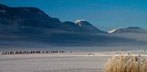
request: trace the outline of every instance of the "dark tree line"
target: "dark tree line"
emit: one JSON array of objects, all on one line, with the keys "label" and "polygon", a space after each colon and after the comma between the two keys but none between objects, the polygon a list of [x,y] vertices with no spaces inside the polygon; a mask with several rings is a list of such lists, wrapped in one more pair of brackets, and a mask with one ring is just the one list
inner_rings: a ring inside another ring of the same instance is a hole
[{"label": "dark tree line", "polygon": [[65,53],[67,52],[62,50],[60,51],[56,50],[58,51],[6,51],[2,52],[2,55],[7,55],[20,54],[43,54],[56,53]]}]

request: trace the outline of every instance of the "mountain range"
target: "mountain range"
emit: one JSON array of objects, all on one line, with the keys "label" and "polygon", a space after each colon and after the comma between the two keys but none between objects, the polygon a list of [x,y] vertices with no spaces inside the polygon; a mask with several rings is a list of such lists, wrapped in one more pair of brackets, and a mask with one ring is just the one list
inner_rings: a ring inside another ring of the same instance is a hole
[{"label": "mountain range", "polygon": [[66,46],[94,46],[92,45],[101,46],[108,46],[131,45],[135,44],[138,45],[146,44],[146,41],[142,41],[134,39],[127,38],[118,36],[116,36],[116,34],[125,33],[147,33],[147,31],[141,28],[137,27],[135,27],[121,28],[110,31],[109,32],[103,31],[94,26],[90,23],[88,21],[82,20],[78,20],[74,22],[67,21],[63,22],[61,22],[58,18],[54,18],[49,16],[44,12],[41,10],[37,8],[31,7],[9,7],[5,5],[1,4],[0,5],[0,47],[28,47],[41,47],[45,45]]}]

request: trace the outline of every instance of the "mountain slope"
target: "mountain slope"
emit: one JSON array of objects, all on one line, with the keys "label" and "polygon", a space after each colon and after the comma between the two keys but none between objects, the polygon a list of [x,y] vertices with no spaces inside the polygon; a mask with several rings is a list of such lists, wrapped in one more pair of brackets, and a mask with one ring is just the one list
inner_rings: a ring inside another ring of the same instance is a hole
[{"label": "mountain slope", "polygon": [[84,29],[89,32],[102,33],[107,33],[105,32],[100,30],[91,24],[87,21],[83,20],[79,20],[75,21],[75,24],[79,26],[83,29]]}]

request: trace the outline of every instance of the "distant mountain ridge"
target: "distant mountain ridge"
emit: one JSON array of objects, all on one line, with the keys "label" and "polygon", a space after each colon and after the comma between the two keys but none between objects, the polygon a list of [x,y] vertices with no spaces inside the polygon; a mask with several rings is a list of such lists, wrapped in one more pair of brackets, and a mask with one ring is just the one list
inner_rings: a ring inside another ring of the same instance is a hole
[{"label": "distant mountain ridge", "polygon": [[[34,30],[37,28],[37,29],[41,29],[42,31],[42,28],[47,30],[50,31],[50,30],[60,32],[60,31],[65,32],[63,31],[68,32],[87,32],[91,33],[96,32],[103,32],[99,30],[89,23],[87,25],[85,29],[83,26],[81,27],[76,24],[72,22],[61,22],[58,18],[54,18],[50,17],[42,11],[41,10],[37,8],[27,7],[18,7],[12,8],[7,6],[1,5],[0,6],[0,10],[1,8],[0,13],[0,24],[4,26],[7,25],[12,27],[18,30],[19,31],[21,31],[21,33],[25,33],[27,31],[31,29],[29,28],[35,28]],[[95,28],[94,30],[90,29],[86,29],[89,28]],[[35,32],[35,31],[31,31],[34,32]]]},{"label": "distant mountain ridge", "polygon": [[[74,22],[67,21],[63,22],[62,22],[57,18],[53,18],[49,16],[45,13],[39,9],[38,8],[28,7],[9,7],[2,4],[0,4],[0,33],[3,33],[5,30],[5,33],[9,32],[16,33],[27,33],[29,31],[31,33],[40,33],[38,32],[39,30],[42,34],[42,31],[55,32],[76,32],[93,33],[108,33],[97,28],[91,24],[87,21],[83,20],[78,20]],[[126,28],[122,28],[111,31],[108,32],[115,33],[120,33],[131,32],[142,33],[146,32],[146,31],[138,27],[130,27]]]},{"label": "distant mountain ridge", "polygon": [[53,18],[49,16],[38,8],[28,7],[10,7],[0,4],[0,47],[7,47],[5,46],[12,47],[16,47],[20,46],[20,47],[24,46],[37,47],[41,44],[41,48],[45,44],[50,46],[51,45],[57,46],[59,45],[66,46],[70,45],[77,46],[83,45],[84,46],[89,46],[93,45],[100,46],[113,46],[122,44],[123,45],[143,44],[147,42],[137,41],[133,39],[129,39],[120,37],[113,36],[108,33],[97,28],[91,24],[87,21],[83,20],[79,20],[75,22],[72,22],[68,21],[62,22],[57,18]]},{"label": "distant mountain ridge", "polygon": [[141,29],[143,28],[135,27],[129,27],[125,28],[120,28],[109,31],[107,32],[110,33],[147,33],[147,30]]}]

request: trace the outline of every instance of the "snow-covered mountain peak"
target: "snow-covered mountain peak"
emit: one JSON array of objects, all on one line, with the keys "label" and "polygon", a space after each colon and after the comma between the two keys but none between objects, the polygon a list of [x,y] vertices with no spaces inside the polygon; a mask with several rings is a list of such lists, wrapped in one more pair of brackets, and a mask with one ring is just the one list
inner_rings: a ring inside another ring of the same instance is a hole
[{"label": "snow-covered mountain peak", "polygon": [[76,20],[75,23],[80,23],[78,22],[87,21],[84,19],[80,19],[82,20]]},{"label": "snow-covered mountain peak", "polygon": [[82,23],[83,22],[88,22],[84,19],[80,19],[82,20],[76,20],[75,23],[76,24],[80,26],[82,26],[81,22]]},{"label": "snow-covered mountain peak", "polygon": [[113,33],[117,31],[117,30],[124,29],[122,28],[118,28],[108,31],[108,33]]},{"label": "snow-covered mountain peak", "polygon": [[128,27],[126,28],[120,28],[109,31],[107,32],[110,33],[147,33],[147,31],[141,28],[137,27]]}]

